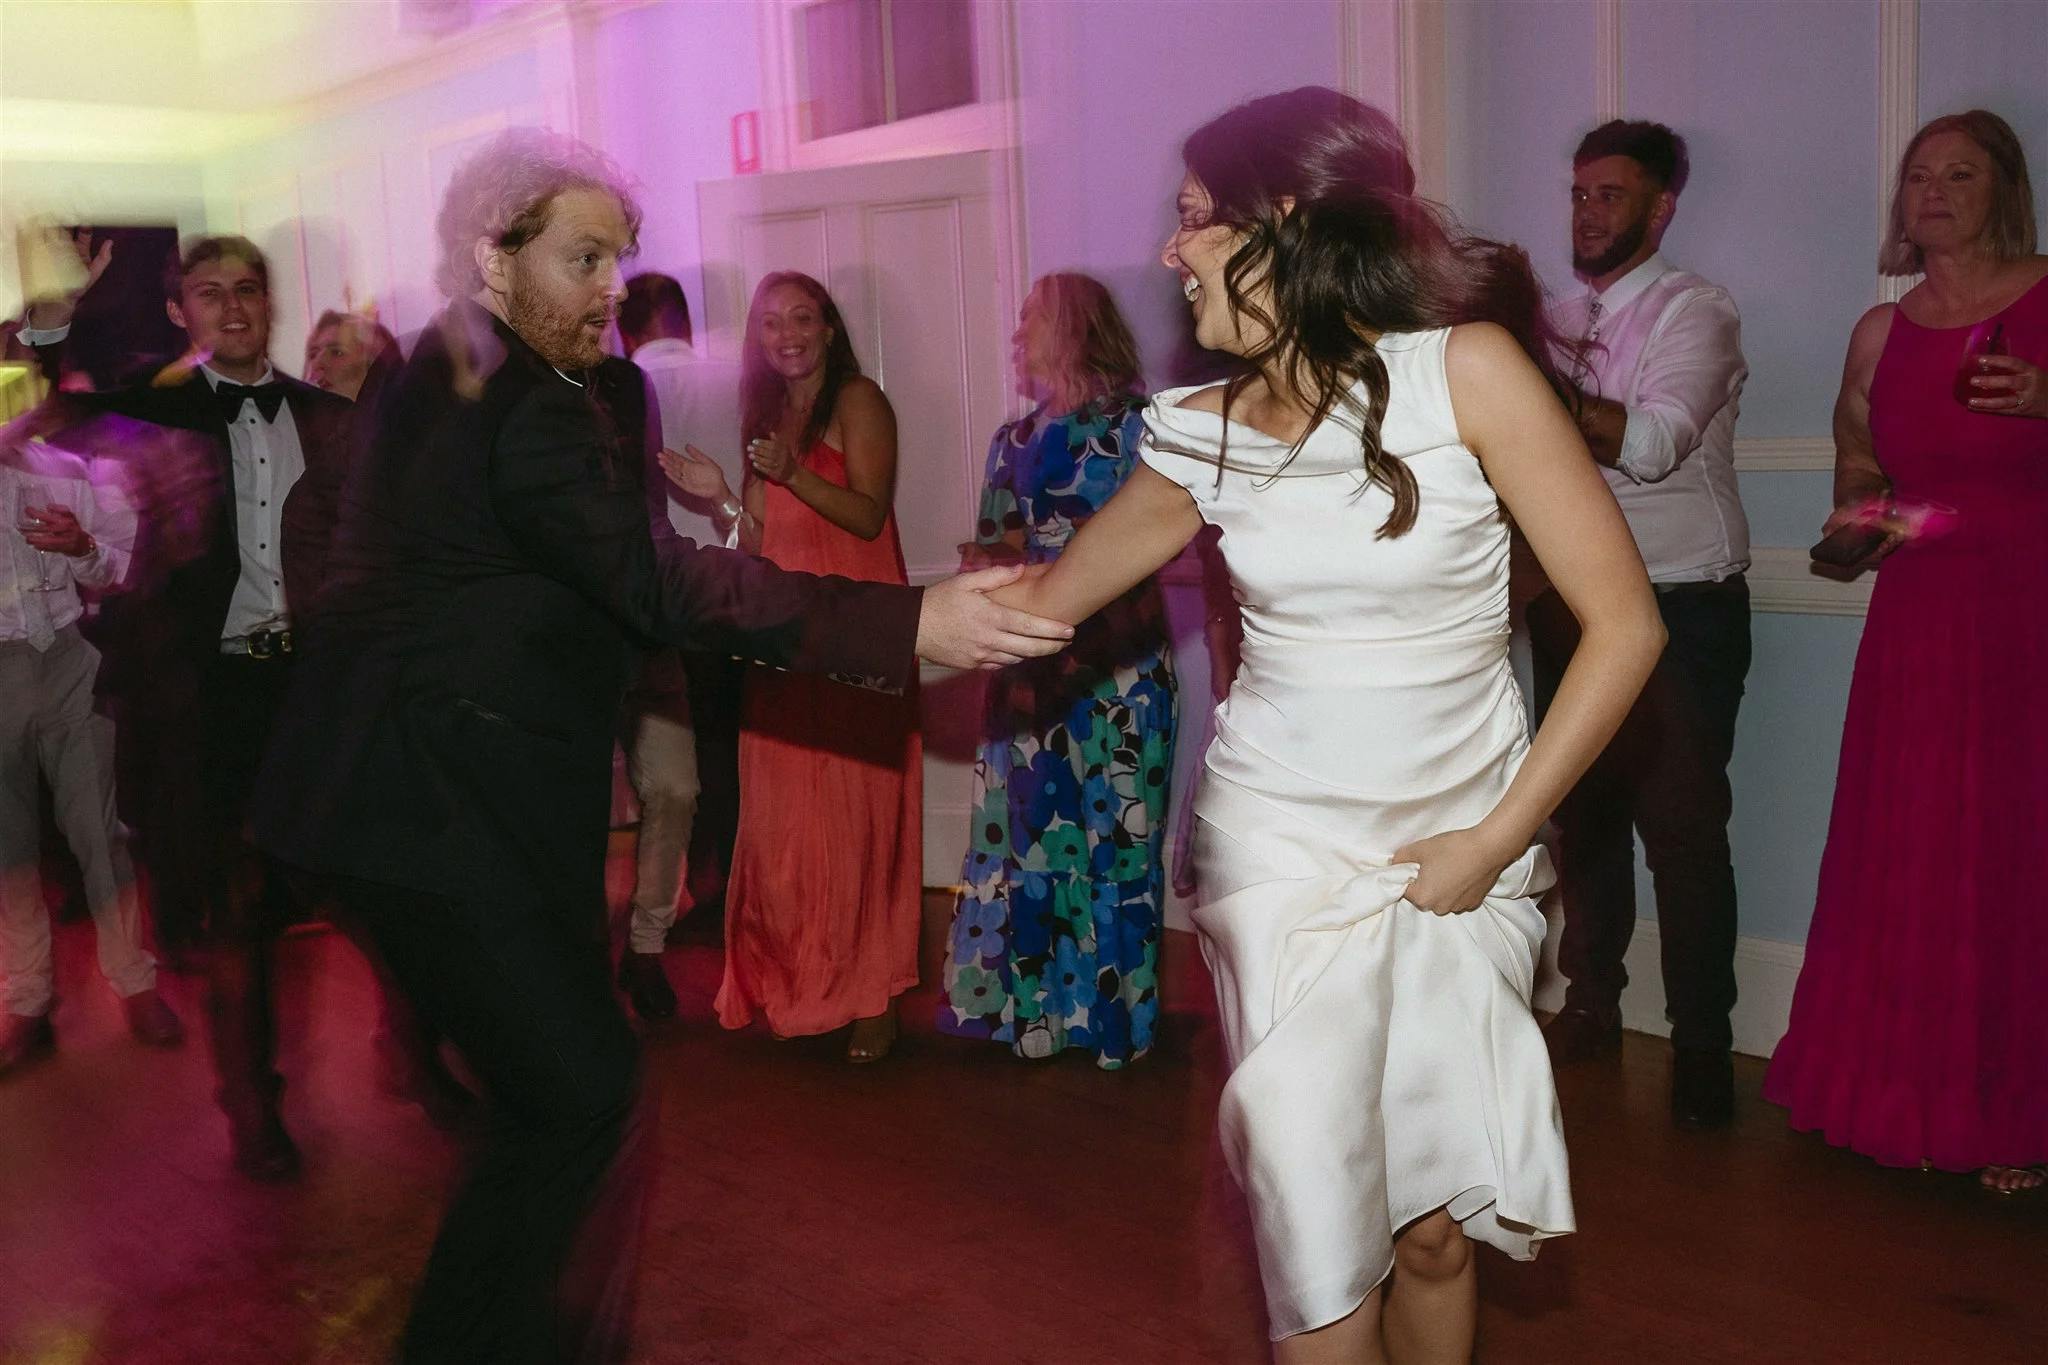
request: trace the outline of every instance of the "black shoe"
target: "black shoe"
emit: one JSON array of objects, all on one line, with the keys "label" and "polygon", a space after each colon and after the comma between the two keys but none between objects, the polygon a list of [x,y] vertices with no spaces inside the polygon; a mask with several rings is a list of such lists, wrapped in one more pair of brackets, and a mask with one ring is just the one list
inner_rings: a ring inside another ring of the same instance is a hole
[{"label": "black shoe", "polygon": [[234,1169],[245,1177],[258,1182],[273,1183],[291,1179],[299,1173],[301,1162],[299,1151],[275,1113],[269,1113],[241,1122],[230,1119],[231,1154]]},{"label": "black shoe", "polygon": [[1726,1049],[1674,1048],[1671,1108],[1673,1122],[1681,1129],[1699,1130],[1723,1127],[1732,1121],[1734,1104],[1732,1057]]},{"label": "black shoe", "polygon": [[1618,1010],[1600,1011],[1580,1007],[1566,1006],[1543,1029],[1545,1043],[1554,1066],[1562,1066],[1591,1059],[1618,1051],[1621,1043],[1621,1028]]},{"label": "black shoe", "polygon": [[675,1018],[678,1007],[677,998],[663,968],[659,954],[643,954],[629,949],[621,955],[618,983],[626,992],[634,1012],[643,1020],[657,1021]]},{"label": "black shoe", "polygon": [[8,1014],[0,1018],[0,1075],[10,1074],[30,1063],[54,1053],[54,1033],[49,1014],[35,1016]]}]

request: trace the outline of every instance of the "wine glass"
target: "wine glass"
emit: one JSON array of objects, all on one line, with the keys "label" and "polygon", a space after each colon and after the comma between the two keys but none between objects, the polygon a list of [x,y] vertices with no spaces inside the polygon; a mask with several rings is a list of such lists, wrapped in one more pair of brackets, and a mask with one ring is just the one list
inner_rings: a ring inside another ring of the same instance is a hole
[{"label": "wine glass", "polygon": [[[43,519],[32,514],[31,508],[46,508],[56,502],[57,494],[51,487],[24,479],[17,484],[18,508],[16,528],[24,534],[44,530],[47,524]],[[61,585],[51,580],[48,553],[37,548],[38,581],[26,586],[29,591],[54,591]]]},{"label": "wine glass", "polygon": [[2000,356],[2010,353],[2004,338],[2002,321],[1993,321],[1988,327],[1981,323],[1972,330],[1967,340],[1962,364],[1954,379],[1953,392],[1956,401],[1966,406],[1973,398],[1987,396],[1976,389],[1971,381],[1982,372],[1978,364],[1979,357]]}]

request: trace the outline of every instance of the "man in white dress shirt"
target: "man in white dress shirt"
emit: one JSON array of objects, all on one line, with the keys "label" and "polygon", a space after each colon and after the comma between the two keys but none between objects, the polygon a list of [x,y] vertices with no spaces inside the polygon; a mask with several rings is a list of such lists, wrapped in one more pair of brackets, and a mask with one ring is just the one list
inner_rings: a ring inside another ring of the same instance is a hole
[{"label": "man in white dress shirt", "polygon": [[[1554,320],[1565,337],[1589,343],[1581,428],[1631,527],[1653,583],[1670,640],[1656,671],[1616,738],[1559,809],[1561,883],[1566,923],[1559,954],[1570,985],[1565,1008],[1546,1031],[1554,1058],[1562,1064],[1618,1046],[1625,956],[1635,920],[1634,834],[1640,834],[1656,892],[1664,983],[1675,1054],[1671,1113],[1681,1127],[1717,1127],[1733,1113],[1729,1015],[1735,1000],[1736,893],[1727,833],[1732,803],[1727,771],[1749,661],[1748,530],[1733,463],[1733,432],[1746,371],[1737,310],[1726,291],[1665,261],[1659,251],[1690,170],[1683,140],[1661,124],[1615,120],[1588,133],[1575,154],[1571,195],[1574,268],[1587,290],[1558,304]],[[1546,706],[1577,642],[1577,623],[1553,592],[1528,608],[1540,709]]]},{"label": "man in white dress shirt", "polygon": [[[659,960],[687,883],[692,906],[709,908],[721,900],[737,816],[737,741],[742,667],[728,659],[663,650],[650,655],[625,701],[621,736],[641,813],[630,929],[618,976],[637,1015],[653,1021],[674,1016],[677,1001]],[[617,315],[628,358],[644,372],[661,439],[657,444],[680,450],[693,443],[737,466],[739,422],[739,367],[713,360],[695,348],[686,296],[674,277],[650,272],[630,278]],[[645,470],[655,527],[709,545],[723,543],[708,509],[693,506],[671,487],[657,466]],[[740,483],[737,467],[726,470],[733,487]]]},{"label": "man in white dress shirt", "polygon": [[133,513],[115,491],[99,492],[82,459],[39,441],[0,453],[0,722],[0,976],[4,976],[4,1017],[0,1017],[0,1075],[51,1051],[54,1046],[50,919],[40,885],[39,777],[50,785],[57,824],[80,865],[96,932],[100,970],[120,998],[130,1032],[145,1043],[168,1047],[182,1041],[182,1027],[156,990],[156,962],[143,948],[141,914],[126,834],[115,813],[113,722],[92,704],[100,655],[79,633],[84,607],[78,589],[105,590],[120,584],[129,562],[135,527]]}]

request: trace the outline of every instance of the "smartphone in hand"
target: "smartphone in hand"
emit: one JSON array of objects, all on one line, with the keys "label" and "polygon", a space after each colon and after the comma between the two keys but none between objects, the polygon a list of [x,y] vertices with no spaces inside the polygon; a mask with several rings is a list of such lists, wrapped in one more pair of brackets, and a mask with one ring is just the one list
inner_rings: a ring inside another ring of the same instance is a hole
[{"label": "smartphone in hand", "polygon": [[1810,557],[1816,562],[1833,567],[1852,568],[1859,565],[1882,547],[1890,533],[1883,525],[1851,522],[1840,527],[1809,548]]}]

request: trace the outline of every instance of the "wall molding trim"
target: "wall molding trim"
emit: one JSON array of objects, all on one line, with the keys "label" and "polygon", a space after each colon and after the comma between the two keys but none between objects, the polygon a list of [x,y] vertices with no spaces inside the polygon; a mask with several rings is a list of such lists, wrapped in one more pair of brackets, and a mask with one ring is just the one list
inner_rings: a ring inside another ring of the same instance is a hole
[{"label": "wall molding trim", "polygon": [[1596,124],[1623,117],[1625,105],[1624,62],[1624,0],[1597,0],[1594,9],[1595,34],[1594,39],[1594,119]]},{"label": "wall molding trim", "polygon": [[1831,436],[1818,437],[1791,437],[1735,438],[1733,452],[1734,466],[1740,472],[1832,472],[1834,467],[1835,443]]},{"label": "wall molding trim", "polygon": [[1447,193],[1449,150],[1444,103],[1446,0],[1340,0],[1336,8],[1342,89],[1393,116],[1406,140],[1422,197],[1443,201]]},{"label": "wall molding trim", "polygon": [[1753,611],[1777,614],[1863,617],[1867,612],[1876,575],[1866,572],[1845,581],[1816,572],[1805,548],[1755,545],[1751,550],[1752,564],[1746,575]]},{"label": "wall molding trim", "polygon": [[[1877,229],[1872,251],[1883,242],[1889,226],[1890,198],[1895,171],[1920,123],[1918,92],[1919,0],[1880,0],[1878,46],[1878,122]],[[1879,275],[1877,292],[1878,302],[1896,302],[1915,282],[1910,278]]]}]

